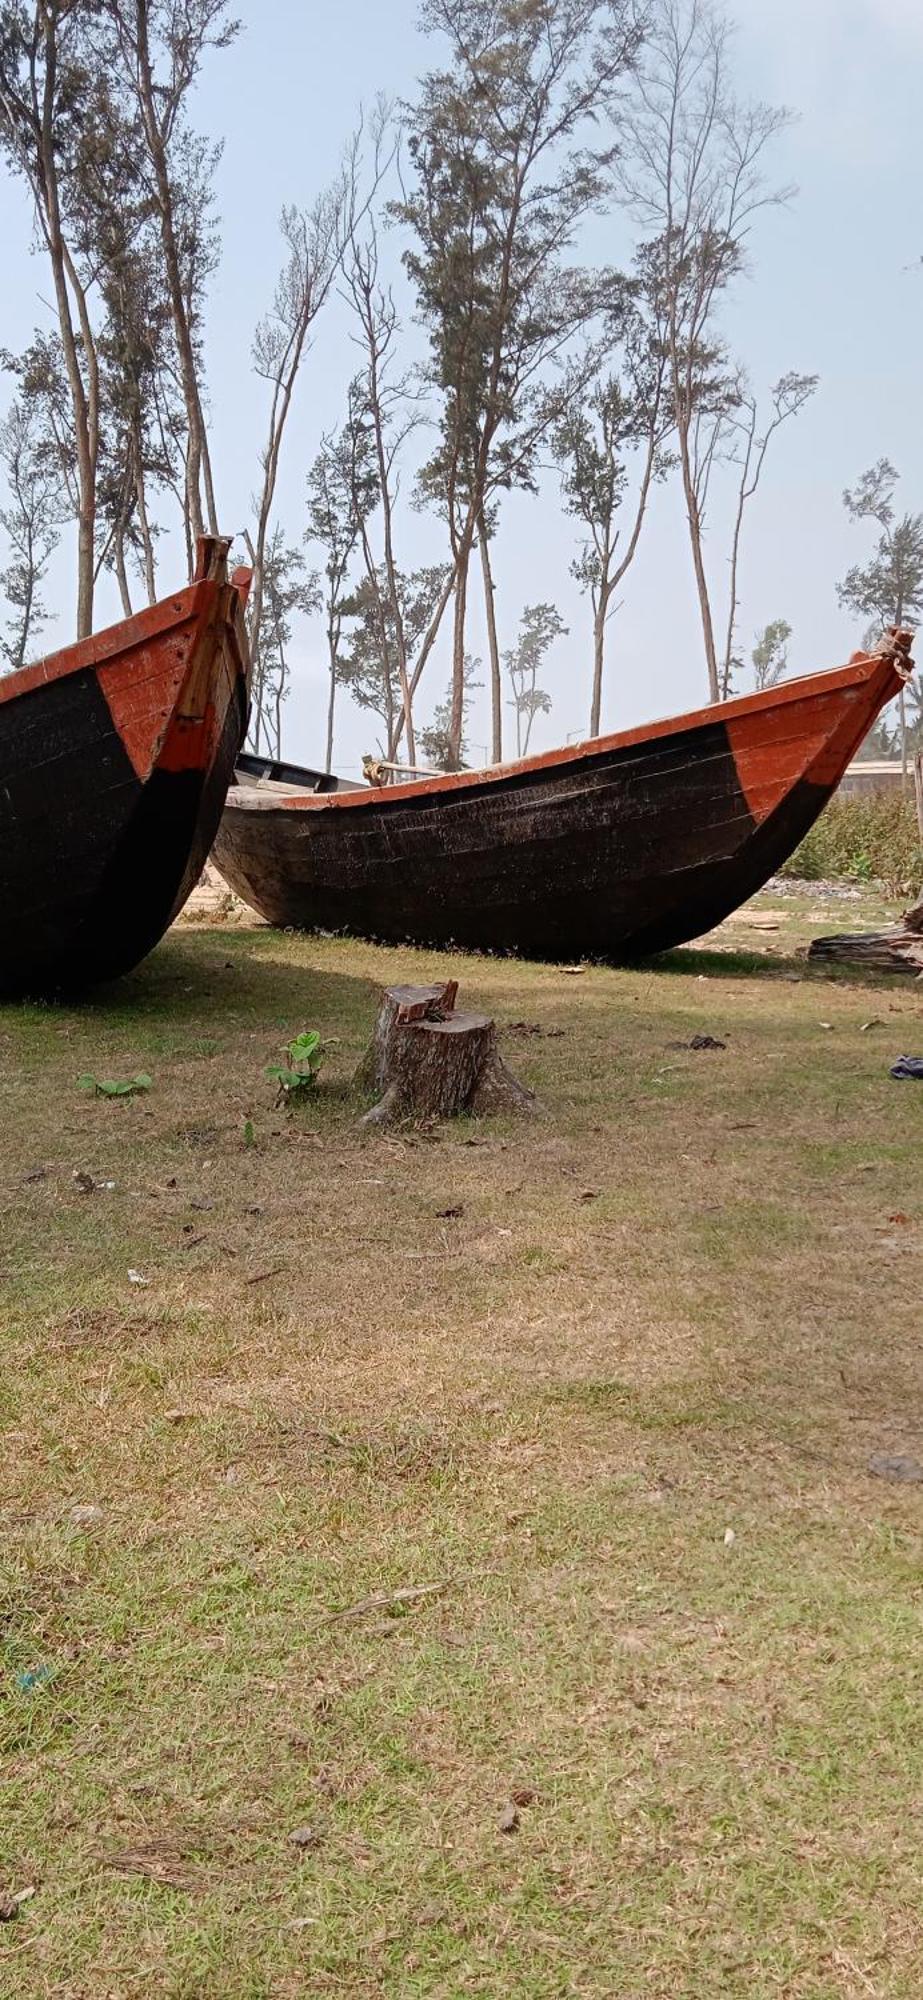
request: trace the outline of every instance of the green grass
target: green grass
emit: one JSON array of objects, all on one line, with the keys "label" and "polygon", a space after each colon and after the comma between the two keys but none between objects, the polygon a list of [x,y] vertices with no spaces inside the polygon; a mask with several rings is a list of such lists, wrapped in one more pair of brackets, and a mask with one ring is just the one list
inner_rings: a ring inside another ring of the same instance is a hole
[{"label": "green grass", "polygon": [[[459,956],[462,1001],[546,1032],[502,1035],[506,1059],[541,1095],[541,1118],[363,1136],[346,1086],[372,1026],[377,982],[437,975],[434,956],[246,930],[177,931],[130,982],[81,1009],[7,1008],[0,1019],[3,1364],[0,1894],[36,1893],[0,1932],[0,1995],[241,2000],[310,1995],[697,2000],[919,1994],[919,1802],[923,1777],[923,1672],[919,1650],[923,1490],[871,1477],[873,1452],[922,1454],[920,1093],[887,1077],[896,1053],[923,1045],[917,988],[809,969],[797,949],[814,930],[881,922],[881,909],[769,892],[700,949],[639,970],[560,970]],[[265,1066],[305,1027],[334,1039],[315,1098],[290,1114],[275,1109]],[[77,1090],[78,1075],[130,1076],[152,1075],[148,1096],[105,1103]],[[700,1029],[726,1040],[725,1051],[670,1050]],[[502,1808],[519,1792],[519,1827],[501,1831]],[[74,1172],[116,1185],[85,1194]]]}]

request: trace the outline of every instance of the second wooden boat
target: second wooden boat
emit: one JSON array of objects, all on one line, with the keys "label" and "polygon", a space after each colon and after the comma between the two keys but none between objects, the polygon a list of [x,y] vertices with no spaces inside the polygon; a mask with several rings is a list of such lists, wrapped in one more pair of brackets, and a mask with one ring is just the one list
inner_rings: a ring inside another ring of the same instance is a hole
[{"label": "second wooden boat", "polygon": [[129,970],[154,946],[185,901],[208,856],[247,723],[250,669],[243,615],[250,572],[227,576],[227,542],[207,537],[200,542],[193,584],[140,613],[0,680],[0,992],[42,995],[86,986]]},{"label": "second wooden boat", "polygon": [[246,758],[238,769],[215,844],[214,861],[232,888],[275,926],[349,931],[381,939],[514,952],[554,960],[590,957],[629,959],[657,952],[702,935],[752,895],[788,858],[823,808],[877,715],[911,671],[909,634],[891,631],[874,654],[859,653],[841,669],[783,683],[771,690],[508,765],[365,790],[293,766]]}]

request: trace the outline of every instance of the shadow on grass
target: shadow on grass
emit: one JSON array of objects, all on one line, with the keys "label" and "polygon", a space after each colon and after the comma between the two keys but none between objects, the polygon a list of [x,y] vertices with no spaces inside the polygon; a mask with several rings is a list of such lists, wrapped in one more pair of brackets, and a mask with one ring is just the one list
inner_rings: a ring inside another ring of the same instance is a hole
[{"label": "shadow on grass", "polygon": [[810,961],[803,955],[765,955],[738,950],[718,951],[685,946],[638,962],[639,967],[649,973],[661,972],[666,975],[748,978],[791,982],[793,978],[814,983],[828,983],[893,984],[893,977],[882,973],[877,980],[870,967]]},{"label": "shadow on grass", "polygon": [[189,1020],[201,1024],[203,1013],[227,1023],[247,1019],[280,1027],[302,1028],[309,1016],[316,1015],[331,1023],[342,1021],[345,1030],[370,1027],[377,990],[374,981],[352,974],[321,970],[309,964],[294,963],[278,954],[279,935],[270,931],[209,930],[171,933],[133,973],[79,995],[53,1000],[20,1001],[3,1008],[0,1018],[36,1026],[75,1017],[85,1024],[96,1022],[102,1027],[126,1027],[141,1019],[149,1026],[162,1019],[175,1026]]}]

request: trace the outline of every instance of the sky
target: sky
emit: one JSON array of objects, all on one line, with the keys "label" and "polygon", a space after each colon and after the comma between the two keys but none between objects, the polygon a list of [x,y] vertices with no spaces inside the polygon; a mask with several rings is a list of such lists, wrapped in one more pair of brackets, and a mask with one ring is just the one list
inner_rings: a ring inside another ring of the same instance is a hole
[{"label": "sky", "polygon": [[[741,91],[790,108],[795,117],[773,155],[778,181],[797,183],[797,198],[759,219],[749,271],[728,303],[722,326],[760,396],[788,369],[820,375],[816,398],[779,437],[748,520],[742,560],[739,643],[746,652],[767,620],[784,617],[792,627],[791,669],[806,672],[838,663],[860,640],[836,599],[836,580],[868,553],[871,538],[845,515],[841,495],[874,460],[887,455],[902,474],[898,497],[908,509],[923,508],[923,409],[920,326],[923,303],[923,205],[915,138],[923,73],[923,0],[736,0],[735,60]],[[276,218],[284,201],[308,205],[333,173],[360,106],[376,96],[410,97],[431,53],[416,24],[417,0],[237,0],[244,27],[232,49],[212,57],[195,107],[199,127],[225,140],[217,181],[224,250],[209,302],[207,349],[213,451],[223,529],[238,534],[249,520],[266,418],[265,385],[252,373],[250,346],[255,322],[269,303],[281,257]],[[704,662],[680,492],[673,480],[659,490],[609,634],[602,727],[614,729],[700,704],[706,697]],[[506,499],[493,554],[501,647],[512,645],[525,604],[553,600],[569,628],[548,659],[544,680],[554,706],[536,724],[532,748],[544,748],[585,734],[590,691],[590,610],[569,573],[576,535],[549,472],[537,496]],[[276,516],[293,541],[304,532],[306,474],[322,431],[342,422],[346,386],[356,364],[345,310],[335,301],[320,323],[304,368],[284,452]],[[16,350],[48,316],[48,277],[32,248],[28,203],[21,184],[2,179],[0,209],[6,283],[0,307],[0,347]],[[306,623],[297,633],[282,745],[289,759],[322,762],[327,681],[322,629]],[[443,554],[439,524],[401,507],[397,559],[406,570]],[[376,741],[376,723],[340,697],[336,765],[350,773]],[[74,591],[71,548],[57,558],[47,594],[57,615],[43,638],[47,647],[68,643]],[[712,514],[708,561],[720,621],[727,577],[727,508],[719,499]],[[631,236],[624,216],[615,212],[593,224],[593,254],[627,262]],[[446,691],[446,651],[434,655],[419,693],[422,720]],[[487,689],[477,697],[468,739],[471,762],[487,759]],[[166,592],[183,560],[178,543],[164,541],[160,577]],[[102,590],[96,622],[120,615],[113,592]],[[405,292],[407,353],[422,351]],[[485,652],[477,608],[468,641],[474,654]]]}]

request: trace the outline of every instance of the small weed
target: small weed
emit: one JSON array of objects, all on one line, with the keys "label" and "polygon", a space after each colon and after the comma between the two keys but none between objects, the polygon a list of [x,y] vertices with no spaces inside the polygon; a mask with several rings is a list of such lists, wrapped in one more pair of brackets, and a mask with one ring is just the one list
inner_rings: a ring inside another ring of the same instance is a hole
[{"label": "small weed", "polygon": [[283,1065],[269,1065],[266,1073],[278,1086],[277,1105],[305,1097],[313,1091],[324,1059],[320,1033],[311,1029],[298,1035],[287,1045],[287,1063]]},{"label": "small weed", "polygon": [[98,1079],[86,1073],[78,1078],[78,1088],[106,1098],[124,1098],[148,1091],[153,1083],[151,1077],[142,1072],[127,1080]]}]

